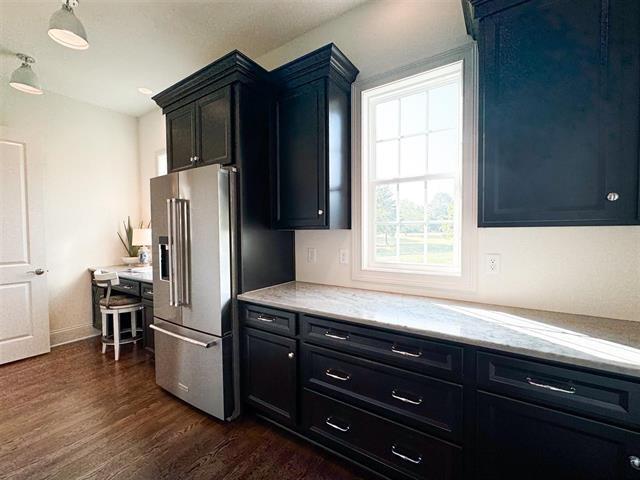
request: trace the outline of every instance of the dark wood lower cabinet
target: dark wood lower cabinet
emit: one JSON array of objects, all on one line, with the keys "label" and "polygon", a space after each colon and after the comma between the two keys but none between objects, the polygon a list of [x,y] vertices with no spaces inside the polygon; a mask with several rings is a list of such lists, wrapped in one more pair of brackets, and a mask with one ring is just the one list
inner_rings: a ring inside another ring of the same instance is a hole
[{"label": "dark wood lower cabinet", "polygon": [[640,480],[640,429],[636,421],[640,409],[639,380],[635,378],[455,343],[332,319],[310,317],[301,313],[245,304],[240,317],[244,327],[244,386],[246,403],[271,420],[333,452],[368,469],[371,475],[390,479],[575,480]]},{"label": "dark wood lower cabinet", "polygon": [[153,306],[153,302],[148,300],[143,300],[144,307],[143,314],[143,341],[144,347],[150,350],[154,351],[154,331],[150,327],[151,324],[153,324],[154,313]]},{"label": "dark wood lower cabinet", "polygon": [[640,479],[640,471],[633,466],[633,457],[640,457],[640,434],[595,421],[487,393],[479,393],[477,408],[477,467],[478,479],[497,480],[503,479],[536,480],[545,479],[564,480],[591,480]]},{"label": "dark wood lower cabinet", "polygon": [[297,422],[297,353],[296,340],[246,327],[243,331],[244,373],[244,397],[246,401],[272,418],[287,426],[294,427]]}]

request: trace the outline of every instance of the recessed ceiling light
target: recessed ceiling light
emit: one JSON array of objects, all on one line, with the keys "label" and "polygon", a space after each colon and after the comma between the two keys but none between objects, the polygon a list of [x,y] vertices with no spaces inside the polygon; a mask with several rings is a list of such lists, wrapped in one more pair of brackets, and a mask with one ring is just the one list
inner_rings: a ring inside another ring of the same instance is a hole
[{"label": "recessed ceiling light", "polygon": [[52,15],[50,19],[48,34],[53,40],[62,45],[71,49],[82,50],[88,49],[89,45],[86,32],[81,22],[74,14],[73,8],[78,6],[78,0],[65,0],[61,8]]},{"label": "recessed ceiling light", "polygon": [[141,94],[146,95],[152,95],[153,93],[154,92],[150,89],[145,87],[139,87],[138,90]]},{"label": "recessed ceiling light", "polygon": [[37,76],[31,67],[31,64],[35,63],[35,59],[25,54],[19,53],[15,55],[21,60],[22,64],[12,74],[9,82],[10,86],[22,92],[32,94],[39,95],[43,94],[39,81]]}]

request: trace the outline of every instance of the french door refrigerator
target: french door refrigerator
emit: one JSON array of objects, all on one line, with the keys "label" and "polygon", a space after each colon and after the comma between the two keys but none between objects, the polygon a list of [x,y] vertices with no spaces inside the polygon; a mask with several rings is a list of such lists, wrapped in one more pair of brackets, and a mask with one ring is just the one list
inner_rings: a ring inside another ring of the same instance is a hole
[{"label": "french door refrigerator", "polygon": [[238,413],[237,330],[233,317],[233,301],[236,285],[234,268],[236,232],[235,193],[235,172],[217,164],[169,174],[151,179],[151,209],[154,259],[153,267],[154,321],[151,327],[155,332],[155,359],[156,383],[169,392],[218,419],[233,419]]}]

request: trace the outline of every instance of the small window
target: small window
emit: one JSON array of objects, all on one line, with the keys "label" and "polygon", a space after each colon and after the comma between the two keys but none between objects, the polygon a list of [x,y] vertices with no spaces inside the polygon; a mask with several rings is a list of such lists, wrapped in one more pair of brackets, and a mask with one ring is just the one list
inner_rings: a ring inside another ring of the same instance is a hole
[{"label": "small window", "polygon": [[167,155],[166,150],[161,150],[156,153],[156,175],[158,176],[167,175]]},{"label": "small window", "polygon": [[354,209],[356,220],[354,240],[354,250],[358,256],[354,265],[354,279],[440,288],[470,289],[474,268],[470,257],[475,241],[472,152],[474,92],[473,79],[474,50],[460,49],[437,59],[387,74],[355,87],[360,101],[356,105],[356,113],[360,123],[357,160],[354,170],[359,176],[358,195]]}]

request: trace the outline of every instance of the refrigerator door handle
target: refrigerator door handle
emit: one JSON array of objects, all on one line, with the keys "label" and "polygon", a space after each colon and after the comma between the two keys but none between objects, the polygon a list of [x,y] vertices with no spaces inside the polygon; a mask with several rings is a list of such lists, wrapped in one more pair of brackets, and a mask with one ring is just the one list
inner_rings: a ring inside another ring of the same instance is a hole
[{"label": "refrigerator door handle", "polygon": [[216,345],[216,341],[206,342],[199,341],[176,333],[161,328],[154,324],[150,324],[149,327],[156,331],[178,339],[204,348],[209,348]]},{"label": "refrigerator door handle", "polygon": [[180,224],[180,269],[181,293],[180,304],[189,306],[191,302],[190,293],[190,245],[191,241],[190,236],[190,204],[188,200],[181,199],[179,202]]},{"label": "refrigerator door handle", "polygon": [[170,198],[166,200],[167,206],[168,244],[168,267],[169,289],[169,306],[178,306],[177,297],[177,293],[175,287],[176,273],[177,267],[176,263],[175,246],[175,198]]}]

